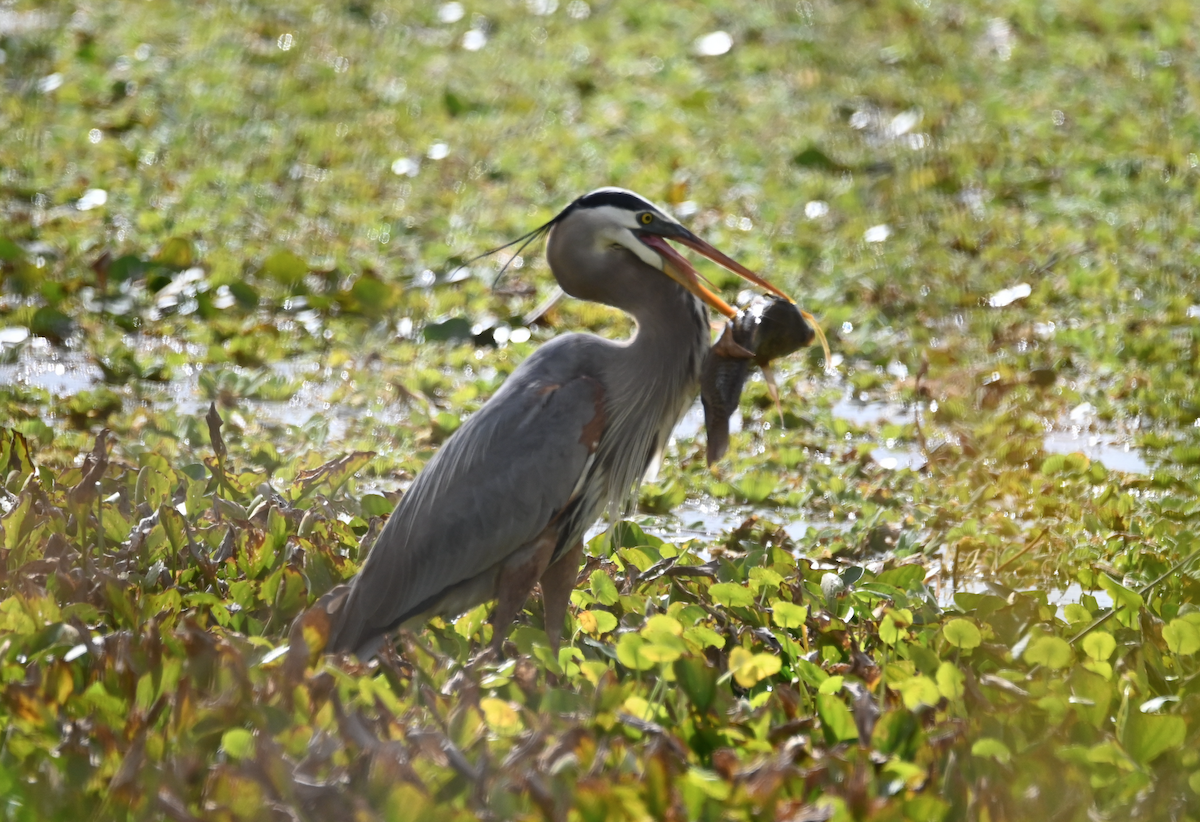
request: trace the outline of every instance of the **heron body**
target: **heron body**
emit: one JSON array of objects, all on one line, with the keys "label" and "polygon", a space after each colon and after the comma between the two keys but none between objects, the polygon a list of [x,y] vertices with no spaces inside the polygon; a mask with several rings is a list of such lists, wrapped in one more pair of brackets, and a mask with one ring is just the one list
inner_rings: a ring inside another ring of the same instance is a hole
[{"label": "heron body", "polygon": [[705,302],[730,316],[734,311],[696,282],[695,270],[664,239],[682,242],[771,291],[781,292],[704,242],[641,196],[619,189],[600,189],[576,200],[532,236],[548,233],[547,263],[565,293],[627,311],[638,325],[632,338],[618,342],[585,333],[564,334],[540,347],[511,374],[494,396],[447,440],[418,476],[389,519],[358,575],[347,585],[334,589],[317,604],[332,618],[327,650],[373,654],[383,636],[397,627],[417,625],[434,616],[452,617],[495,598],[494,639],[496,646],[536,584],[541,583],[547,634],[557,648],[569,596],[577,577],[585,531],[606,511],[615,516],[632,499],[644,474],[666,444],[671,431],[697,393],[700,370],[711,341]]}]

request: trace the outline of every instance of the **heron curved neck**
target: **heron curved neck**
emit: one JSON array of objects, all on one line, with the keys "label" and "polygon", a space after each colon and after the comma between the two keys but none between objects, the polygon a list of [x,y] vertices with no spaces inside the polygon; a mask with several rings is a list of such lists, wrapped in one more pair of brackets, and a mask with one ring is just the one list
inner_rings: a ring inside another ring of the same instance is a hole
[{"label": "heron curved neck", "polygon": [[679,362],[695,358],[697,350],[706,347],[709,340],[707,314],[702,304],[682,289],[670,284],[670,293],[651,303],[645,302],[621,307],[633,316],[637,328],[626,344],[630,352],[630,357],[648,372],[678,369]]},{"label": "heron curved neck", "polygon": [[702,304],[689,294],[668,281],[658,299],[650,299],[621,307],[634,316],[638,327],[631,338],[614,344],[606,368],[613,393],[611,400],[615,408],[623,409],[616,427],[623,428],[626,422],[642,425],[648,422],[655,440],[652,450],[661,448],[674,425],[695,397],[702,365],[711,337],[706,313]]}]

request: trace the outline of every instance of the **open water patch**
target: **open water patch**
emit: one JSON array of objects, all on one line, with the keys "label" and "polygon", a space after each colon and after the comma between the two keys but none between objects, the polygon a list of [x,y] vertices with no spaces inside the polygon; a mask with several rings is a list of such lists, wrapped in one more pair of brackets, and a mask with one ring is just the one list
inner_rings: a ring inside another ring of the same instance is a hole
[{"label": "open water patch", "polygon": [[102,372],[87,356],[79,352],[64,350],[48,351],[50,344],[38,345],[44,338],[35,338],[30,345],[22,349],[13,362],[0,365],[0,385],[22,385],[45,390],[56,396],[70,396],[93,388],[102,379]]},{"label": "open water patch", "polygon": [[831,413],[836,418],[845,420],[859,427],[864,427],[882,424],[903,424],[912,420],[912,411],[902,404],[884,401],[862,401],[848,394],[832,406]]},{"label": "open water patch", "polygon": [[1074,431],[1053,431],[1045,435],[1043,448],[1047,453],[1058,454],[1080,453],[1112,470],[1135,474],[1151,474],[1151,469],[1138,449],[1115,434],[1089,433]]}]

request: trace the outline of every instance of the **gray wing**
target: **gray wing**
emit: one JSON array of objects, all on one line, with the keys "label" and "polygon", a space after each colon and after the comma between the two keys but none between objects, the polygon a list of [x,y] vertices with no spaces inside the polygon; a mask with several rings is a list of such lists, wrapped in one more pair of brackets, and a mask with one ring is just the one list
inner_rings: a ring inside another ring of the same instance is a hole
[{"label": "gray wing", "polygon": [[586,375],[556,381],[555,368],[537,366],[533,358],[507,380],[501,390],[459,429],[427,464],[390,518],[335,616],[328,649],[351,650],[424,610],[420,607],[454,585],[484,572],[538,536],[571,499],[587,469],[605,416],[602,384]]}]

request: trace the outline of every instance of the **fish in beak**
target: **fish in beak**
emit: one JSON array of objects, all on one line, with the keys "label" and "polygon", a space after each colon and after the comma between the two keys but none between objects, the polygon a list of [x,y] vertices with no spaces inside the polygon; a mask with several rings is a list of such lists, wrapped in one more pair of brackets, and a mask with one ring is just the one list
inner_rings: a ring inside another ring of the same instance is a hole
[{"label": "fish in beak", "polygon": [[[777,296],[794,307],[795,301],[778,288],[703,240],[681,225],[674,224],[669,234],[652,233],[647,231],[636,232],[639,240],[657,252],[663,259],[665,273],[705,303],[728,318],[737,318],[738,312],[719,297],[700,283],[701,276],[690,263],[667,242],[668,237],[689,247],[731,272]],[[799,315],[810,324],[823,349],[827,371],[831,366],[830,350],[824,334],[811,313],[798,309]]]}]

